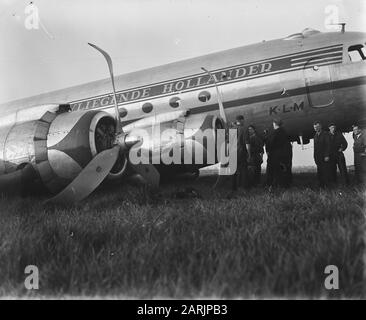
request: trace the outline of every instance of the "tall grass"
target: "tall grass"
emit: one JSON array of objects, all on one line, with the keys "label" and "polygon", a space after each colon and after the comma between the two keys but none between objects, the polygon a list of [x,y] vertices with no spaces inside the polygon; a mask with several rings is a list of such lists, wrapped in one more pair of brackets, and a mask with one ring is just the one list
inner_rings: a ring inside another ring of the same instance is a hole
[{"label": "tall grass", "polygon": [[[127,185],[111,186],[99,190],[83,203],[67,208],[42,206],[42,199],[28,198],[24,199],[3,197],[0,201],[0,295],[30,296],[101,295],[147,298],[156,297],[182,298],[193,297],[239,298],[268,297],[335,297],[339,298],[356,297],[365,297],[363,273],[364,234],[365,230],[364,203],[364,193],[354,188],[342,188],[320,191],[314,186],[314,174],[296,174],[295,181],[297,187],[287,190],[270,190],[261,188],[230,194],[227,184],[212,190],[213,179],[205,178],[195,182],[180,181],[180,185],[193,187],[200,193],[200,197],[176,198],[176,191],[182,189],[177,183],[167,183],[160,194],[146,194],[143,189]],[[24,287],[24,267],[31,264],[38,266],[40,275],[40,290],[29,292]],[[324,286],[325,277],[324,270],[327,265],[336,265],[339,269],[339,290],[326,290]]]}]

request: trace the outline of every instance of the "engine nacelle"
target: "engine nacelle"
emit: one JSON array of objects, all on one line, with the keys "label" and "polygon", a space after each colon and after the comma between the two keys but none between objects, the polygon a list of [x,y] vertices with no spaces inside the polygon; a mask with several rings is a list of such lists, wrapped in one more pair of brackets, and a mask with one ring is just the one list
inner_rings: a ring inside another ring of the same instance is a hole
[{"label": "engine nacelle", "polygon": [[[160,172],[168,172],[173,171],[177,172],[196,171],[197,169],[217,162],[217,154],[216,150],[217,142],[217,130],[224,128],[223,122],[218,116],[202,114],[191,115],[183,113],[173,120],[166,115],[165,118],[169,120],[165,122],[162,116],[163,122],[152,123],[149,119],[143,121],[147,123],[151,122],[152,125],[130,128],[129,132],[132,136],[142,138],[143,142],[132,147],[130,154],[130,159],[134,155],[146,163],[151,163],[157,166]],[[133,159],[131,162],[136,163]]]},{"label": "engine nacelle", "polygon": [[[21,168],[26,164],[30,163],[38,173],[44,185],[52,192],[58,192],[70,183],[92,159],[95,155],[104,150],[112,147],[115,135],[115,121],[111,114],[94,110],[85,112],[47,112],[38,120],[16,123],[14,125],[0,128],[0,135],[4,140],[0,142],[0,164],[0,174],[5,174],[13,172]],[[109,176],[114,177],[122,175],[126,168],[127,162],[125,158],[121,157]]]},{"label": "engine nacelle", "polygon": [[105,112],[95,111],[90,111],[86,112],[79,112],[65,113],[58,116],[54,119],[50,125],[47,137],[47,159],[37,164],[38,169],[43,181],[52,192],[56,192],[63,188],[71,182],[92,159],[96,154],[111,147],[113,142],[115,129],[115,123],[113,117]]},{"label": "engine nacelle", "polygon": [[224,125],[222,119],[213,115],[206,115],[202,114],[193,116],[187,119],[184,128],[184,135],[185,141],[184,152],[189,152],[191,155],[192,163],[200,166],[200,167],[217,163],[218,159],[217,154],[218,140],[219,136],[217,131],[222,129],[221,136],[223,143],[225,138],[224,129]]}]

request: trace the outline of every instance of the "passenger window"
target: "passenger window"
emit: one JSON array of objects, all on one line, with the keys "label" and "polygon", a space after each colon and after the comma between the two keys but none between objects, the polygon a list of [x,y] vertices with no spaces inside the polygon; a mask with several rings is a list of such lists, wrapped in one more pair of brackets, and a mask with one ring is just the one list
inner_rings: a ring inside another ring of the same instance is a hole
[{"label": "passenger window", "polygon": [[359,44],[360,45],[356,45],[349,47],[348,51],[351,62],[358,62],[364,60],[366,60],[366,51],[363,45]]}]

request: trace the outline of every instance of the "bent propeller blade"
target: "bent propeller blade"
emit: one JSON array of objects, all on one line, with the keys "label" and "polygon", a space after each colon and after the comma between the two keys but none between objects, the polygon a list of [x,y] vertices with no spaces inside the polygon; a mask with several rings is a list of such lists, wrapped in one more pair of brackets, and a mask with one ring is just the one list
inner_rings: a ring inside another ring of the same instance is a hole
[{"label": "bent propeller blade", "polygon": [[227,124],[227,118],[225,112],[225,108],[224,110],[222,95],[218,87],[218,85],[216,79],[210,71],[203,67],[201,67],[202,70],[208,74],[213,81],[214,83],[217,95],[217,98],[219,106],[220,115],[223,120],[225,124],[225,127]]},{"label": "bent propeller blade", "polygon": [[105,59],[107,63],[109,70],[111,83],[112,85],[114,101],[115,110],[116,126],[116,134],[120,133],[121,129],[120,118],[117,101],[115,86],[113,70],[113,65],[112,60],[110,56],[107,52],[95,45],[91,43],[87,43],[89,45],[101,53]]},{"label": "bent propeller blade", "polygon": [[62,191],[54,197],[46,201],[45,204],[68,204],[80,201],[86,197],[96,189],[109,173],[116,161],[119,153],[120,147],[117,145],[111,149],[105,150],[100,153],[92,159],[89,163],[69,185]]}]

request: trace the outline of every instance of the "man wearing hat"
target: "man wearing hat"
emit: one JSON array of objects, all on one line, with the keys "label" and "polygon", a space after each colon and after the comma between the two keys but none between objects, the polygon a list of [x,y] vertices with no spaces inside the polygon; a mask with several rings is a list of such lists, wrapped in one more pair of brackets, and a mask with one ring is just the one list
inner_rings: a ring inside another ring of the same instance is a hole
[{"label": "man wearing hat", "polygon": [[331,177],[331,181],[336,184],[337,180],[337,167],[338,167],[342,181],[345,185],[349,185],[349,180],[346,163],[345,158],[343,153],[347,148],[348,144],[345,138],[341,132],[337,131],[336,125],[334,123],[330,123],[328,127],[329,127],[330,145],[330,157]]},{"label": "man wearing hat", "polygon": [[283,128],[281,119],[273,119],[273,131],[267,136],[265,140],[267,156],[267,169],[266,173],[267,177],[267,186],[276,186],[287,187],[291,185],[292,179],[292,146],[288,135]]},{"label": "man wearing hat", "polygon": [[354,143],[353,147],[354,153],[354,159],[355,175],[356,181],[359,185],[365,183],[366,169],[366,136],[365,132],[361,129],[359,125],[354,125],[353,128],[353,135]]},{"label": "man wearing hat", "polygon": [[330,160],[331,146],[329,133],[323,130],[320,121],[315,121],[313,125],[315,133],[314,138],[314,160],[316,164],[317,168],[317,175],[320,187],[323,188],[329,186],[330,178]]}]

